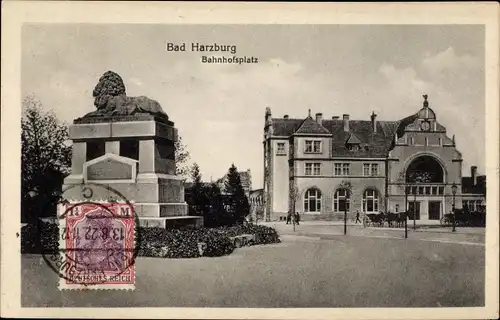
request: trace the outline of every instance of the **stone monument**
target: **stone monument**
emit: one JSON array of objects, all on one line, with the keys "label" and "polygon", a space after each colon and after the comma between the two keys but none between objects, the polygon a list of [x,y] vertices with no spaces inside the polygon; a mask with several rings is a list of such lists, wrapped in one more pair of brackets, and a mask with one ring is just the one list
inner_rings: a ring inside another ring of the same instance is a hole
[{"label": "stone monument", "polygon": [[188,208],[184,198],[184,178],[175,175],[176,169],[174,144],[177,139],[177,130],[158,102],[145,97],[126,97],[124,83],[118,74],[108,70],[100,79],[93,92],[97,110],[74,120],[68,131],[73,142],[72,149],[72,173],[64,180],[65,198],[77,201],[110,201],[115,195],[103,188],[96,188],[91,195],[92,199],[85,199],[78,185],[97,184],[106,185],[117,191],[124,197],[134,204],[141,226],[171,228],[186,226],[199,227],[203,226],[203,216],[188,216]]}]

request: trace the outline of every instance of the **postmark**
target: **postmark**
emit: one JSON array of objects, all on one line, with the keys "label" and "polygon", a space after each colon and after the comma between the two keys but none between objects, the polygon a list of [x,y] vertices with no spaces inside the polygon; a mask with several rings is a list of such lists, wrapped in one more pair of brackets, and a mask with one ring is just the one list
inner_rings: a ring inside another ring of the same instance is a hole
[{"label": "postmark", "polygon": [[[83,185],[71,186],[64,190],[62,199],[58,206],[58,246],[57,251],[50,254],[44,254],[44,259],[59,276],[59,289],[135,289],[135,260],[138,250],[138,222],[133,203],[124,198],[119,192],[106,185],[92,183]],[[103,194],[107,195],[106,199],[92,200]]]}]

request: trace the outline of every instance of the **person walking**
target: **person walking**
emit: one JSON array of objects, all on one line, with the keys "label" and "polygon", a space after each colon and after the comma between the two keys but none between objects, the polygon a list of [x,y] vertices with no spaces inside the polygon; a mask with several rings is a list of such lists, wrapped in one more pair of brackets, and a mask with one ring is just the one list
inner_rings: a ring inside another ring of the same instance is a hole
[{"label": "person walking", "polygon": [[359,220],[359,224],[360,223],[362,223],[360,219],[360,214],[359,210],[357,210],[356,215],[356,219],[355,224],[357,224]]},{"label": "person walking", "polygon": [[290,211],[287,215],[286,220],[286,224],[292,223],[291,222],[291,214]]}]

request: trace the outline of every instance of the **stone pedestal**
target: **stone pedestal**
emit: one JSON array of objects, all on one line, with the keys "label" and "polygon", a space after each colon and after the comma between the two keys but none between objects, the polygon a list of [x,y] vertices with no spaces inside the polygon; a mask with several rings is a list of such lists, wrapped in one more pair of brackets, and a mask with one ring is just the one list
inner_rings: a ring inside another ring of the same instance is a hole
[{"label": "stone pedestal", "polygon": [[150,114],[142,115],[84,118],[76,119],[70,129],[70,137],[73,141],[72,172],[65,180],[64,189],[73,186],[64,193],[67,199],[79,201],[105,201],[111,198],[116,198],[116,194],[103,188],[94,188],[91,200],[83,198],[82,191],[78,186],[88,183],[106,185],[119,192],[122,196],[135,205],[135,210],[143,227],[173,227],[188,226],[202,227],[204,218],[197,216],[188,216],[188,208],[184,198],[184,179],[175,175],[174,143],[177,138],[177,132],[172,122],[158,119]]}]

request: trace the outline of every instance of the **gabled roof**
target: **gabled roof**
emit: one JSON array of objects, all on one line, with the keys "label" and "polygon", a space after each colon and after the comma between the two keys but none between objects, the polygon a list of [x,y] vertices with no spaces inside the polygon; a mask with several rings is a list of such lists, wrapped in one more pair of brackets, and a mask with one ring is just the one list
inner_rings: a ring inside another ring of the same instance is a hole
[{"label": "gabled roof", "polygon": [[359,138],[353,133],[351,133],[346,143],[349,144],[360,144],[361,142]]},{"label": "gabled roof", "polygon": [[[392,144],[396,125],[394,122],[386,121],[377,121],[376,126],[376,132],[373,132],[372,121],[352,120],[349,121],[349,132],[344,131],[343,120],[324,120],[322,125],[332,133],[332,155],[336,157],[386,157]],[[353,132],[361,145],[361,148],[355,151],[351,151],[347,149],[346,142],[350,137]]]},{"label": "gabled roof", "polygon": [[295,132],[297,134],[330,134],[330,132],[316,121],[310,117],[310,116],[306,118]]}]

